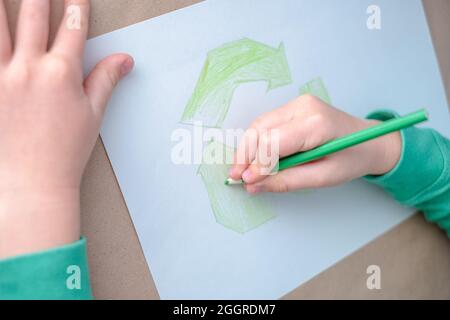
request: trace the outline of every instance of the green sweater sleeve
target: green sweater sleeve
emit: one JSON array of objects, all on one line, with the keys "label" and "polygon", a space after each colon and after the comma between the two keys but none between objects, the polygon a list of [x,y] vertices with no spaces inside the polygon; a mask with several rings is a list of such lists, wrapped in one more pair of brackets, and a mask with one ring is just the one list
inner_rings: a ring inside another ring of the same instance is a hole
[{"label": "green sweater sleeve", "polygon": [[[450,141],[432,129],[421,129],[413,127],[402,131],[403,147],[401,159],[395,168],[389,173],[383,176],[374,176],[366,177],[368,181],[380,186],[384,189],[403,205],[416,208],[423,212],[428,221],[435,223],[445,230],[450,238]],[[384,121],[399,116],[391,111],[376,111],[367,118]]]},{"label": "green sweater sleeve", "polygon": [[28,255],[20,256],[5,260],[0,260],[0,300],[75,300],[92,299],[92,295],[89,280],[89,275],[86,250],[86,240],[83,238],[78,242],[65,246],[46,251]]}]

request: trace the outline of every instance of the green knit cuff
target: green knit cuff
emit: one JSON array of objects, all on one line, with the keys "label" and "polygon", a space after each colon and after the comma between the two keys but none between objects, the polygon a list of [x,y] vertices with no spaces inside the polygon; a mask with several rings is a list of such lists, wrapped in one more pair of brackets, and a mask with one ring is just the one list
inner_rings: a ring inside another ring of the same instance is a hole
[{"label": "green knit cuff", "polygon": [[[388,173],[382,176],[370,176],[366,177],[367,180],[382,187],[394,196],[396,200],[407,206],[413,206],[419,202],[422,202],[437,195],[430,192],[430,188],[435,190],[436,184],[440,182],[445,166],[445,160],[442,149],[438,140],[438,135],[433,129],[420,129],[416,127],[411,127],[401,131],[402,139],[402,150],[401,157],[395,168]],[[399,116],[395,112],[384,110],[369,114],[368,118],[385,121]]]},{"label": "green knit cuff", "polygon": [[7,300],[73,300],[92,299],[92,294],[90,286],[86,244],[86,239],[82,237],[81,241],[61,247],[37,253],[20,256],[5,260],[0,261],[0,299]]}]

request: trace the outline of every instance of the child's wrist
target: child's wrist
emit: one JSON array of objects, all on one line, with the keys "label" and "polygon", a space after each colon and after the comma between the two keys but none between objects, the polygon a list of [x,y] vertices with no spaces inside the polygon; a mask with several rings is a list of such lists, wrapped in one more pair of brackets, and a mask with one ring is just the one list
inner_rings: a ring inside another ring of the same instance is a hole
[{"label": "child's wrist", "polygon": [[[401,157],[402,149],[402,138],[400,132],[394,132],[394,133],[384,136],[369,142],[371,150],[369,153],[370,154],[369,169],[368,175],[379,176],[384,175],[392,171],[397,165]],[[380,121],[367,121],[373,125]]]},{"label": "child's wrist", "polygon": [[80,237],[80,223],[79,190],[68,188],[69,189],[47,190],[16,190],[4,191],[0,193],[0,259],[18,255],[26,254],[45,250],[64,245],[77,241]]}]

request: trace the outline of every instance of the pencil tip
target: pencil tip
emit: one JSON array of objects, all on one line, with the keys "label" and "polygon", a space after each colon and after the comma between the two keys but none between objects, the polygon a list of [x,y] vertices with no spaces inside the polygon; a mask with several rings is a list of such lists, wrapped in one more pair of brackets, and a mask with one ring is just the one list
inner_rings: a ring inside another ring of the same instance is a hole
[{"label": "pencil tip", "polygon": [[225,181],[225,185],[227,186],[236,185],[240,185],[244,184],[242,180],[235,180],[231,178],[229,178]]}]

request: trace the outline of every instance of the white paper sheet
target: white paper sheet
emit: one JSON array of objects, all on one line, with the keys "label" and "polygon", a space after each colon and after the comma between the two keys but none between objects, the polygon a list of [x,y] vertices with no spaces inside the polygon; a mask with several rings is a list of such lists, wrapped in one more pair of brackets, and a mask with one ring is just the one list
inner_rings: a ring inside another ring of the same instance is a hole
[{"label": "white paper sheet", "polygon": [[374,109],[390,108],[404,114],[426,106],[432,117],[428,124],[450,137],[448,109],[434,51],[420,0],[375,0],[382,11],[382,30],[368,31],[366,9],[374,0],[281,0],[211,0],[90,40],[85,60],[89,68],[103,57],[114,52],[128,52],[136,59],[136,69],[118,88],[110,104],[102,131],[102,137],[128,206],[159,293],[163,299],[196,298],[279,298],[407,218],[414,212],[397,204],[380,190],[363,181],[321,191],[263,196],[276,213],[276,217],[244,235],[228,229],[216,222],[202,178],[197,174],[198,166],[177,166],[171,163],[172,133],[177,127],[192,130],[192,126],[179,124],[181,117],[196,85],[208,52],[227,43],[247,37],[275,48],[283,43],[293,83],[267,92],[267,82],[246,83],[236,89],[223,128],[244,128],[258,115],[281,105],[297,96],[302,85],[319,76],[323,80],[335,105],[348,112],[362,117]]}]

